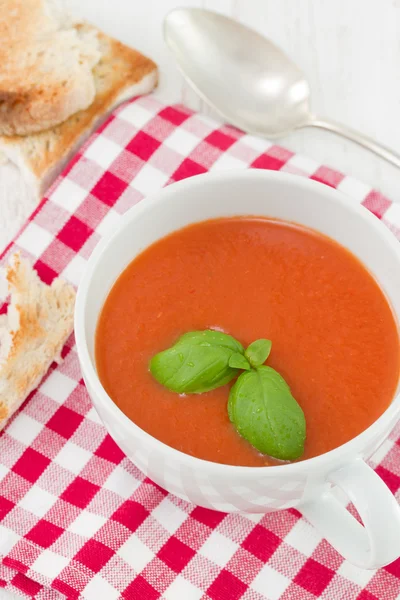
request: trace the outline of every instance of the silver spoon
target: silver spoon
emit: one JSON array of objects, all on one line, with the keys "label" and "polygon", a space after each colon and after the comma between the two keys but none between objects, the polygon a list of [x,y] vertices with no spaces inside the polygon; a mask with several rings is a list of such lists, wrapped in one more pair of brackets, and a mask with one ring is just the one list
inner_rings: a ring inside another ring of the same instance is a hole
[{"label": "silver spoon", "polygon": [[164,22],[164,35],[167,45],[173,53],[184,76],[201,97],[229,122],[247,132],[273,138],[284,136],[293,130],[305,127],[318,127],[336,133],[366,148],[400,168],[400,155],[370,138],[336,122],[318,117],[311,112],[309,85],[300,69],[278,48],[262,35],[230,18],[208,10],[183,8],[174,10],[167,15]]}]

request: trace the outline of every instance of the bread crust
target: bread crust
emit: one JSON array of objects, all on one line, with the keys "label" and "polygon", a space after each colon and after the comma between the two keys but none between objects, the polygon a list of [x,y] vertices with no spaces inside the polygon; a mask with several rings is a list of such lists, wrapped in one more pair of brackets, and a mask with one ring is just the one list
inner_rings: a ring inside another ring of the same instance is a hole
[{"label": "bread crust", "polygon": [[51,0],[0,0],[0,135],[25,135],[52,127],[62,122],[78,111],[86,108],[94,101],[95,89],[92,70],[100,58],[99,46],[96,32],[87,33],[79,29],[62,9]]},{"label": "bread crust", "polygon": [[38,385],[53,361],[61,362],[61,351],[73,328],[73,320],[75,293],[74,288],[59,278],[55,279],[50,286],[43,283],[29,262],[17,253],[12,256],[5,273],[10,301],[6,315],[1,315],[0,326],[0,429],[2,429],[8,420],[21,405],[27,397]]},{"label": "bread crust", "polygon": [[101,122],[113,108],[132,94],[138,95],[152,91],[157,84],[157,68],[154,62],[137,51],[108,36],[90,25],[82,23],[76,26],[87,33],[93,31],[97,33],[101,55],[101,59],[93,69],[96,94],[94,100],[88,108],[73,115],[65,121],[51,129],[26,136],[0,136],[0,151],[20,169],[32,188],[38,199],[51,182],[59,173],[79,146]]}]

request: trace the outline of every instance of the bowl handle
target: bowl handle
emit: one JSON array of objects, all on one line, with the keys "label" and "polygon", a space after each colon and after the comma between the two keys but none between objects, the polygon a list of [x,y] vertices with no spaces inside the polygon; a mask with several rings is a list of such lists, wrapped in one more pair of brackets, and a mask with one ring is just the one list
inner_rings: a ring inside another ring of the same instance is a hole
[{"label": "bowl handle", "polygon": [[355,506],[363,522],[363,527],[333,495],[330,489],[316,498],[298,506],[303,515],[311,522],[339,553],[356,566],[366,569],[376,569],[391,563],[400,556],[400,508],[395,498],[381,478],[361,459],[356,459],[348,465],[330,474],[328,481],[342,489]]}]

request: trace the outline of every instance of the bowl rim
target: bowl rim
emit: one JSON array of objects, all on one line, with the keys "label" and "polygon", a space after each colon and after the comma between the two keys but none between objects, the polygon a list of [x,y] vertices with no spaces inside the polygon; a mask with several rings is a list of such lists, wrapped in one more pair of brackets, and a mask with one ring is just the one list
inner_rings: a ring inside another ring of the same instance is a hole
[{"label": "bowl rim", "polygon": [[[168,462],[177,461],[202,471],[207,470],[223,476],[232,476],[251,477],[262,474],[277,477],[301,474],[304,470],[315,471],[332,463],[343,465],[353,458],[357,458],[373,435],[384,431],[393,424],[396,415],[400,414],[400,379],[391,403],[378,419],[356,437],[336,448],[321,455],[296,462],[270,466],[240,466],[218,463],[199,458],[185,453],[168,445],[154,437],[136,424],[115,404],[102,385],[90,356],[86,337],[85,320],[85,312],[92,278],[102,259],[122,232],[131,226],[141,214],[152,210],[177,192],[188,191],[194,186],[201,185],[203,181],[214,182],[253,179],[283,181],[306,191],[312,189],[342,205],[347,211],[355,213],[370,224],[384,243],[396,254],[400,265],[400,244],[394,235],[379,219],[363,206],[350,201],[342,192],[317,181],[291,174],[259,169],[233,169],[216,172],[208,172],[185,179],[163,188],[145,198],[128,210],[112,231],[105,235],[96,246],[89,259],[79,284],[75,305],[74,326],[77,353],[84,378],[96,399],[92,401],[94,407],[99,402],[103,404],[117,421],[124,421],[126,427],[130,427],[146,446],[152,446],[162,452]],[[103,423],[108,433],[107,425]]]}]

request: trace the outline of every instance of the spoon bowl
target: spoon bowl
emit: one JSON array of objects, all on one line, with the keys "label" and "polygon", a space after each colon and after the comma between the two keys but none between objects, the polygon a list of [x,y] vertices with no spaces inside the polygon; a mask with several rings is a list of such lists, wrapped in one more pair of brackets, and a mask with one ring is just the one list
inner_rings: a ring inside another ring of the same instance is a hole
[{"label": "spoon bowl", "polygon": [[176,9],[167,15],[164,25],[164,34],[168,45],[174,54],[180,69],[200,96],[227,120],[250,133],[261,134],[268,137],[277,137],[306,124],[309,118],[309,86],[299,68],[278,48],[271,42],[256,32],[223,15],[200,9]]},{"label": "spoon bowl", "polygon": [[208,10],[194,8],[188,9],[180,8],[169,12],[164,21],[164,38],[185,78],[204,101],[229,122],[249,133],[261,135],[272,139],[283,136],[296,129],[312,126],[321,128],[343,136],[366,148],[400,168],[400,156],[374,140],[348,127],[324,118],[318,118],[312,112],[310,106],[310,89],[304,74],[277,46],[255,31],[230,18]]}]

